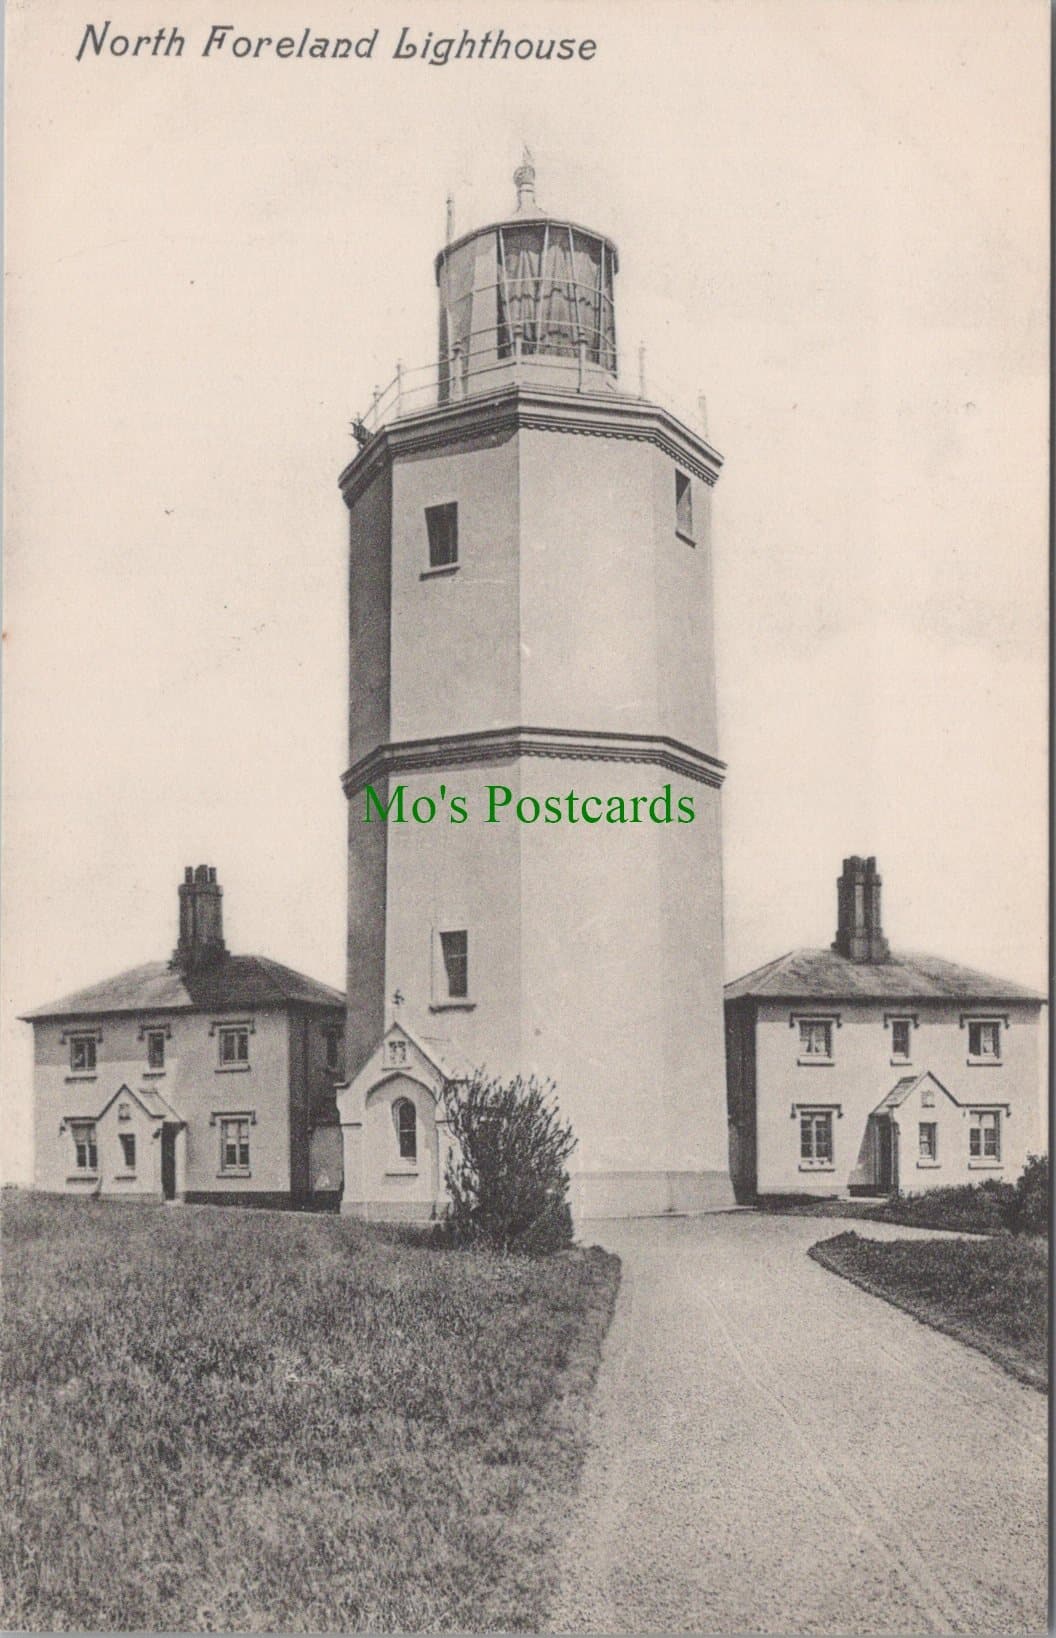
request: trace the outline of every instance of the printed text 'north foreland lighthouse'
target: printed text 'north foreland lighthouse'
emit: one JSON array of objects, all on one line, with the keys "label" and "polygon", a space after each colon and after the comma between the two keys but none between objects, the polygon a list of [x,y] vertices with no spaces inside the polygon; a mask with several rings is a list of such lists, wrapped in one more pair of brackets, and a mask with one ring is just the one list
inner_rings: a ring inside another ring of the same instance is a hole
[{"label": "printed text 'north foreland lighthouse'", "polygon": [[428,1215],[442,1198],[444,1131],[435,1095],[441,1077],[473,1068],[550,1077],[579,1141],[573,1161],[573,1207],[580,1216],[693,1209],[730,1201],[724,1053],[720,798],[724,767],[717,757],[710,510],[721,458],[700,435],[620,376],[614,294],[619,255],[606,236],[538,208],[527,154],[512,216],[450,240],[438,254],[439,358],[427,375],[402,371],[356,428],[360,449],[340,478],[350,517],[350,767],[343,780],[349,803],[348,1091],[342,1098],[346,1209],[377,1215]]}]

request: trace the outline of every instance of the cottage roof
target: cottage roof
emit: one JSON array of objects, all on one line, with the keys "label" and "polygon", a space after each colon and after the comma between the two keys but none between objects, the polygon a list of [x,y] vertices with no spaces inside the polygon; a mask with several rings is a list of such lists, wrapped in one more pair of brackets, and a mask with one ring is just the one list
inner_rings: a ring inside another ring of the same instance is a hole
[{"label": "cottage roof", "polygon": [[895,1001],[955,1000],[965,1002],[1027,1001],[1041,1004],[1045,997],[1021,985],[934,956],[893,952],[887,961],[854,961],[831,949],[806,948],[793,950],[725,986],[725,1000],[732,1001],[750,998],[801,1001],[885,999]]},{"label": "cottage roof", "polygon": [[294,1004],[323,1008],[343,1007],[346,999],[341,992],[270,959],[259,956],[224,955],[194,971],[182,972],[165,961],[152,961],[34,1009],[22,1016],[31,1021],[73,1016],[176,1011],[214,1011]]}]

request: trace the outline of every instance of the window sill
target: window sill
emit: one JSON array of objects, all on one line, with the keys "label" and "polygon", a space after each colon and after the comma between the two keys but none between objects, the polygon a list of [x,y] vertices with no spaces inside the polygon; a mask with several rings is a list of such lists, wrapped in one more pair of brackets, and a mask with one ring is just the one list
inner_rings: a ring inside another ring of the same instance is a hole
[{"label": "window sill", "polygon": [[1000,1058],[988,1057],[973,1057],[969,1056],[966,1060],[967,1067],[1002,1067],[1002,1061]]},{"label": "window sill", "polygon": [[919,1159],[916,1163],[917,1169],[936,1169],[940,1167],[941,1163],[936,1160]]},{"label": "window sill", "polygon": [[675,533],[676,538],[689,545],[695,547],[697,543],[694,537],[676,528]]},{"label": "window sill", "polygon": [[65,1076],[66,1084],[82,1082],[94,1082],[97,1078],[97,1071],[89,1072],[73,1072]]},{"label": "window sill", "polygon": [[459,569],[460,565],[457,561],[452,563],[428,567],[420,572],[419,579],[424,580],[453,574]]},{"label": "window sill", "polygon": [[138,1175],[133,1172],[126,1172],[124,1173],[116,1173],[113,1177],[113,1181],[136,1181]]},{"label": "window sill", "polygon": [[834,1163],[826,1162],[816,1162],[800,1161],[798,1169],[802,1172],[821,1172],[830,1173],[835,1172],[836,1168]]},{"label": "window sill", "polygon": [[474,1010],[477,1004],[475,1000],[465,999],[451,999],[430,1003],[429,1012],[436,1012],[453,1010],[458,1011],[465,1011]]},{"label": "window sill", "polygon": [[243,1170],[230,1170],[222,1171],[216,1174],[217,1179],[223,1180],[236,1179],[248,1179],[252,1177],[252,1173],[250,1169]]},{"label": "window sill", "polygon": [[166,1074],[166,1069],[147,1069],[142,1072],[142,1079],[148,1079],[163,1078]]},{"label": "window sill", "polygon": [[249,1072],[252,1066],[246,1063],[236,1064],[220,1065],[215,1068],[214,1073],[234,1073]]},{"label": "window sill", "polygon": [[66,1176],[66,1183],[95,1183],[99,1182],[99,1176],[98,1172],[80,1172]]},{"label": "window sill", "polygon": [[913,1062],[910,1058],[891,1057],[889,1061],[890,1066],[904,1069],[913,1067]]},{"label": "window sill", "polygon": [[390,1168],[383,1174],[387,1177],[403,1177],[416,1178],[420,1175],[418,1169],[416,1168]]},{"label": "window sill", "polygon": [[1005,1164],[1000,1160],[971,1158],[968,1162],[968,1168],[972,1170],[978,1170],[982,1169],[991,1170],[1002,1170]]},{"label": "window sill", "polygon": [[832,1057],[827,1058],[818,1056],[797,1057],[797,1065],[801,1067],[830,1067],[834,1066],[835,1061]]}]

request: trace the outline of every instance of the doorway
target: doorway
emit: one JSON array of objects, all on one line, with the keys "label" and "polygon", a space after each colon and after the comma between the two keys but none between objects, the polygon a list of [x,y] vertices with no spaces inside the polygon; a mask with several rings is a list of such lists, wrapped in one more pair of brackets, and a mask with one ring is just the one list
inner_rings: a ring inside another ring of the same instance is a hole
[{"label": "doorway", "polygon": [[176,1156],[175,1152],[176,1126],[167,1122],[162,1126],[161,1139],[161,1183],[163,1199],[168,1201],[176,1199]]},{"label": "doorway", "polygon": [[897,1153],[896,1136],[893,1123],[890,1116],[878,1116],[876,1121],[877,1129],[877,1184],[880,1191],[885,1194],[892,1194],[897,1189]]}]

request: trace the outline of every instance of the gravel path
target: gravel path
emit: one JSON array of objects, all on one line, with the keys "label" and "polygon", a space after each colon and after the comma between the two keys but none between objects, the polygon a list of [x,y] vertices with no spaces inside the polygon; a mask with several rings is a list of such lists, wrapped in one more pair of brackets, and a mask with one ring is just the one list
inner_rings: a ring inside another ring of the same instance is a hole
[{"label": "gravel path", "polygon": [[[563,1632],[664,1632],[800,1634],[1037,1633],[1046,1632],[1046,1400],[970,1350],[827,1272],[806,1256],[807,1247],[841,1227],[814,1220],[736,1213],[697,1219],[590,1223],[581,1236],[621,1255],[624,1278],[598,1381],[590,1452],[562,1563],[562,1587],[548,1630]],[[918,1230],[870,1224],[874,1238],[914,1238]]]}]

